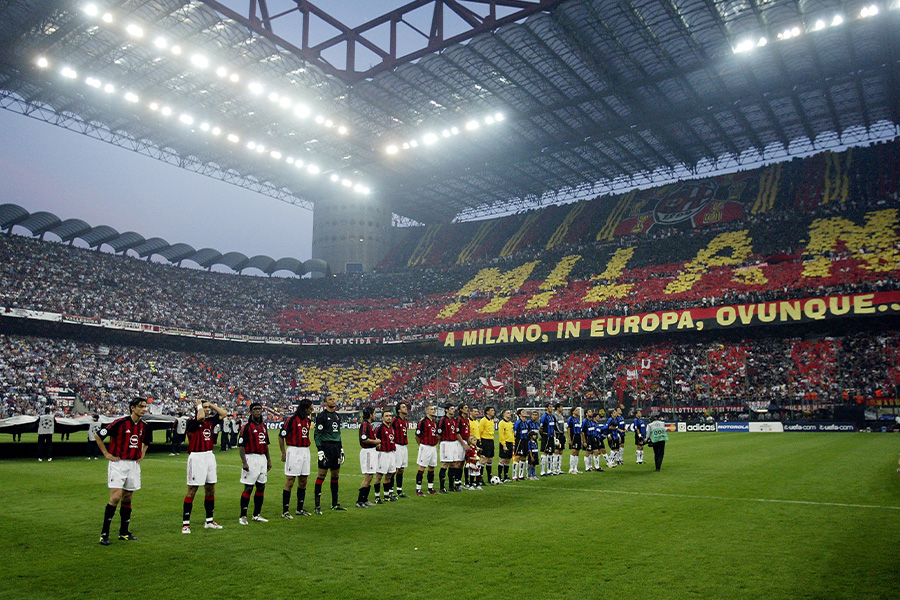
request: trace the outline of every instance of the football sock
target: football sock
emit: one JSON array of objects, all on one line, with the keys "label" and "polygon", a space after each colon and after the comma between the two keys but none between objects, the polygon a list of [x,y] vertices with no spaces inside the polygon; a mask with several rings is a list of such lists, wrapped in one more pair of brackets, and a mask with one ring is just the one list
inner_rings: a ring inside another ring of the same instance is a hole
[{"label": "football sock", "polygon": [[390,481],[384,484],[384,492],[386,495],[390,495],[392,491],[393,487],[393,481]]},{"label": "football sock", "polygon": [[359,490],[357,503],[361,503],[365,501],[366,491],[367,491],[367,487],[360,487]]},{"label": "football sock", "polygon": [[402,493],[403,475],[402,473],[399,473],[395,475],[396,486],[397,492],[398,494]]},{"label": "football sock", "polygon": [[206,521],[212,521],[214,512],[214,496],[205,496],[204,502],[204,506],[206,515]]},{"label": "football sock", "polygon": [[547,468],[548,459],[547,455],[543,454],[542,454],[540,458],[540,467],[541,469],[540,474],[542,475],[546,474]]},{"label": "football sock", "polygon": [[336,506],[338,503],[339,479],[334,477],[333,477],[330,482],[332,506]]},{"label": "football sock", "polygon": [[443,467],[439,470],[439,475],[440,487],[441,489],[445,489],[445,482],[447,469]]},{"label": "football sock", "polygon": [[120,507],[120,516],[121,520],[120,527],[120,535],[124,535],[129,533],[130,520],[132,511],[131,503],[126,504],[122,503]]},{"label": "football sock", "polygon": [[492,478],[492,466],[493,465],[490,464],[486,465],[487,478],[489,482]]},{"label": "football sock", "polygon": [[304,506],[305,500],[306,490],[305,486],[303,487],[299,487],[297,491],[297,512],[302,511]]},{"label": "football sock", "polygon": [[189,525],[192,510],[193,498],[185,497],[183,505],[183,525]]},{"label": "football sock", "polygon": [[324,479],[318,476],[315,482],[314,491],[315,503],[315,507],[318,508],[320,507],[321,499],[321,494],[322,486]]},{"label": "football sock", "polygon": [[584,457],[585,470],[590,470],[592,467],[591,462],[591,455],[589,454],[585,454]]},{"label": "football sock", "polygon": [[291,494],[291,490],[282,490],[282,500],[283,508],[282,513],[288,513],[289,509]]},{"label": "football sock", "polygon": [[434,486],[434,471],[429,471],[427,476],[428,488],[429,490],[433,490]]},{"label": "football sock", "polygon": [[246,517],[249,505],[250,496],[249,492],[244,491],[241,495],[240,505],[241,513],[241,517]]},{"label": "football sock", "polygon": [[260,513],[264,498],[264,492],[258,488],[254,496],[254,511],[253,515],[257,517]]},{"label": "football sock", "polygon": [[112,520],[113,520],[116,510],[116,506],[108,504],[105,507],[105,513],[103,525],[101,534],[108,537]]},{"label": "football sock", "polygon": [[380,498],[381,492],[381,485],[380,483],[376,483],[374,484],[374,488],[376,499]]},{"label": "football sock", "polygon": [[422,471],[418,471],[416,477],[416,489],[419,493],[422,489],[423,476],[423,472]]},{"label": "football sock", "polygon": [[577,468],[577,464],[578,460],[576,456],[572,455],[570,455],[569,466],[569,471],[573,471]]}]

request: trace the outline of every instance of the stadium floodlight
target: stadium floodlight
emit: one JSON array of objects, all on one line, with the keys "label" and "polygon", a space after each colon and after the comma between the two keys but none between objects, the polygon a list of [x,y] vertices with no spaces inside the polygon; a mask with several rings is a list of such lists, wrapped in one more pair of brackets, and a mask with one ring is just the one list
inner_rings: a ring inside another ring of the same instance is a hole
[{"label": "stadium floodlight", "polygon": [[295,166],[298,168],[302,168],[304,165],[304,161],[300,159],[296,159],[295,162]]},{"label": "stadium floodlight", "polygon": [[195,54],[191,56],[191,63],[199,68],[206,68],[209,64],[209,60],[204,56],[199,54]]},{"label": "stadium floodlight", "polygon": [[238,136],[232,133],[229,133],[226,137],[227,140],[232,143],[239,143],[240,139]]},{"label": "stadium floodlight", "polygon": [[437,142],[439,138],[436,134],[432,133],[428,133],[423,136],[423,143],[426,145],[431,145]]},{"label": "stadium floodlight", "polygon": [[796,26],[791,29],[791,33],[793,37],[798,37],[801,33],[801,29]]},{"label": "stadium floodlight", "polygon": [[182,52],[181,46],[177,45],[173,45],[170,50],[172,54],[176,55],[180,55]]},{"label": "stadium floodlight", "polygon": [[139,100],[139,98],[135,93],[131,92],[126,92],[124,96],[125,100],[131,103],[137,103]]},{"label": "stadium floodlight", "polygon": [[460,132],[459,128],[454,126],[454,127],[451,128],[450,131],[452,135],[458,135]]},{"label": "stadium floodlight", "polygon": [[85,83],[89,86],[98,89],[102,87],[102,81],[90,76],[85,79]]},{"label": "stadium floodlight", "polygon": [[342,125],[340,126],[339,126],[337,132],[341,135],[346,135],[349,131],[347,127],[343,125]]},{"label": "stadium floodlight", "polygon": [[216,72],[217,76],[225,78],[227,74],[227,69],[223,66],[219,66],[216,70]]},{"label": "stadium floodlight", "polygon": [[733,50],[734,53],[743,53],[751,51],[756,45],[751,39],[744,39],[735,46]]},{"label": "stadium floodlight", "polygon": [[330,177],[330,181],[337,183],[339,180],[340,179],[338,175],[333,173]]},{"label": "stadium floodlight", "polygon": [[281,97],[278,103],[281,108],[286,109],[290,107],[292,103],[289,97]]},{"label": "stadium floodlight", "polygon": [[214,136],[218,136],[220,135],[222,131],[220,127],[216,126],[212,128],[211,132]]},{"label": "stadium floodlight", "polygon": [[486,116],[484,120],[485,124],[490,125],[494,124],[495,121],[494,120],[493,116]]},{"label": "stadium floodlight", "polygon": [[258,95],[262,93],[264,89],[261,83],[255,82],[251,82],[248,84],[248,88],[251,93]]},{"label": "stadium floodlight", "polygon": [[239,82],[240,78],[238,74],[237,73],[233,73],[229,76],[229,80],[233,83],[235,83]]},{"label": "stadium floodlight", "polygon": [[494,119],[498,122],[505,120],[505,116],[502,112],[498,112],[494,114]]},{"label": "stadium floodlight", "polygon": [[322,124],[324,123],[325,119],[322,115],[317,115],[314,119],[314,121],[318,124]]},{"label": "stadium floodlight", "polygon": [[115,92],[115,87],[112,83],[107,83],[103,88],[104,92],[110,94]]},{"label": "stadium floodlight", "polygon": [[479,125],[478,121],[472,120],[468,122],[467,122],[465,126],[465,129],[469,131],[473,131],[479,128],[480,125]]},{"label": "stadium floodlight", "polygon": [[844,21],[843,16],[838,14],[833,17],[831,24],[832,27],[842,25]]},{"label": "stadium floodlight", "polygon": [[825,28],[826,24],[824,20],[822,19],[817,19],[813,27],[814,32],[815,31],[819,31]]},{"label": "stadium floodlight", "polygon": [[179,121],[186,125],[191,125],[194,123],[194,119],[190,115],[184,114],[183,114],[179,116]]},{"label": "stadium floodlight", "polygon": [[319,167],[313,164],[310,164],[307,169],[307,170],[310,174],[315,175],[319,174],[321,171]]},{"label": "stadium floodlight", "polygon": [[415,148],[418,147],[418,143],[417,140],[412,140],[408,143],[411,148]]},{"label": "stadium floodlight", "polygon": [[265,146],[261,145],[257,145],[256,150],[256,152],[261,154],[261,153],[265,152],[266,149]]},{"label": "stadium floodlight", "polygon": [[341,182],[342,186],[346,187],[350,187],[352,186],[352,182],[348,179],[343,179]]},{"label": "stadium floodlight", "polygon": [[159,108],[159,104],[156,102],[151,102],[149,105],[150,110],[155,111],[157,111]]},{"label": "stadium floodlight", "polygon": [[155,38],[153,43],[156,47],[160,49],[164,49],[168,46],[168,42],[164,37],[160,36]]},{"label": "stadium floodlight", "polygon": [[441,133],[442,137],[447,138],[451,137],[451,134],[449,130],[448,129],[444,129]]},{"label": "stadium floodlight", "polygon": [[171,108],[167,106],[163,106],[161,109],[161,113],[165,116],[169,116],[173,113]]},{"label": "stadium floodlight", "polygon": [[125,29],[128,34],[138,38],[143,37],[144,32],[142,28],[134,23],[129,23]]},{"label": "stadium floodlight", "polygon": [[290,156],[289,156],[284,160],[289,164],[293,164],[294,162],[294,158]]},{"label": "stadium floodlight", "polygon": [[389,144],[385,149],[386,153],[389,154],[393,155],[398,153],[399,149],[395,144]]},{"label": "stadium floodlight", "polygon": [[279,98],[279,96],[276,92],[272,92],[268,95],[268,99],[272,102],[278,102]]},{"label": "stadium floodlight", "polygon": [[308,117],[311,113],[310,109],[305,105],[299,104],[294,107],[294,114],[300,118],[304,118]]},{"label": "stadium floodlight", "polygon": [[330,128],[331,128],[334,126],[334,122],[330,119],[325,119],[324,123],[325,127]]},{"label": "stadium floodlight", "polygon": [[246,146],[248,149],[253,150],[255,149],[257,145],[256,142],[252,141],[249,141]]},{"label": "stadium floodlight", "polygon": [[112,23],[113,21],[113,17],[111,13],[107,12],[102,15],[101,20],[106,23]]},{"label": "stadium floodlight", "polygon": [[763,47],[767,45],[768,41],[766,37],[760,37],[758,41],[757,42],[757,47]]},{"label": "stadium floodlight", "polygon": [[402,145],[402,149],[404,150],[408,150],[410,147],[409,143],[403,143]]},{"label": "stadium floodlight", "polygon": [[279,152],[274,150],[270,152],[270,156],[274,159],[278,160],[282,158],[282,154]]},{"label": "stadium floodlight", "polygon": [[96,17],[99,13],[99,9],[96,4],[91,3],[83,6],[83,11],[89,16]]},{"label": "stadium floodlight", "polygon": [[67,66],[62,68],[60,72],[62,76],[71,79],[77,78],[77,72],[73,69]]},{"label": "stadium floodlight", "polygon": [[208,131],[209,131],[210,127],[208,123],[206,122],[204,122],[199,125],[200,129],[205,132]]},{"label": "stadium floodlight", "polygon": [[364,193],[365,188],[364,186],[360,184],[356,184],[353,189],[358,193]]},{"label": "stadium floodlight", "polygon": [[43,69],[48,67],[49,66],[49,62],[47,58],[43,56],[41,56],[36,59],[36,64],[39,68]]}]

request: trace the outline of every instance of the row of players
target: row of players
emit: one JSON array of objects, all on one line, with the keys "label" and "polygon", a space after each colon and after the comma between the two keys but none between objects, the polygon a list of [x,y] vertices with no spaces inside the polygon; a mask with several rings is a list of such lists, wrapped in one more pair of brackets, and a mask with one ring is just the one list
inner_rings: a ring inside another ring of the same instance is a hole
[{"label": "row of players", "polygon": [[[544,416],[520,410],[514,424],[509,410],[504,410],[497,425],[499,450],[498,477],[492,477],[495,434],[494,407],[485,407],[483,419],[470,421],[468,404],[447,405],[444,416],[437,420],[434,405],[426,407],[426,416],[418,422],[414,435],[418,443],[416,496],[427,495],[422,485],[427,476],[427,494],[448,493],[465,489],[481,489],[485,469],[488,481],[498,484],[508,480],[536,479],[536,466],[540,463],[542,476],[561,474],[562,453],[568,436],[571,474],[578,474],[579,453],[584,449],[586,470],[602,471],[598,457],[603,454],[609,467],[622,463],[625,423],[618,408],[604,424],[599,414],[573,415],[565,420],[560,404],[548,405]],[[312,403],[305,399],[283,424],[278,439],[286,480],[282,495],[282,518],[291,519],[290,504],[293,487],[297,483],[297,515],[312,516],[304,509],[307,480],[311,471],[311,430],[317,447],[318,471],[314,487],[315,514],[322,514],[321,493],[326,476],[330,473],[332,511],[346,510],[338,501],[339,470],[344,461],[339,414],[332,396],[312,421]],[[119,540],[136,540],[130,529],[132,495],[141,485],[141,462],[152,439],[150,430],[141,419],[147,409],[146,399],[136,397],[129,404],[130,414],[102,427],[94,436],[100,451],[107,458],[110,499],[106,506],[100,544],[109,545],[109,531],[118,506],[121,520]],[[408,465],[408,406],[400,401],[393,411],[383,410],[380,425],[374,426],[375,410],[365,407],[359,432],[360,462],[363,478],[356,504],[359,509],[407,497],[403,492],[403,474]],[[213,430],[227,414],[224,409],[199,399],[187,426],[189,453],[187,464],[187,493],[183,502],[182,533],[191,534],[190,522],[194,499],[200,487],[204,487],[205,529],[223,529],[213,518],[217,477]],[[250,405],[250,417],[239,433],[238,444],[242,464],[239,524],[248,525],[249,521],[268,522],[261,514],[267,475],[272,467],[268,429],[262,419],[262,404]],[[643,448],[648,435],[653,442],[659,471],[666,427],[660,420],[647,426],[638,411],[633,425],[638,463],[643,463]],[[434,490],[434,476],[438,461],[440,449],[439,492]],[[254,501],[253,517],[247,518],[251,494]],[[376,488],[374,504],[369,498],[372,487]],[[541,438],[540,458],[536,439]],[[609,442],[610,452],[606,451],[604,440]]]}]

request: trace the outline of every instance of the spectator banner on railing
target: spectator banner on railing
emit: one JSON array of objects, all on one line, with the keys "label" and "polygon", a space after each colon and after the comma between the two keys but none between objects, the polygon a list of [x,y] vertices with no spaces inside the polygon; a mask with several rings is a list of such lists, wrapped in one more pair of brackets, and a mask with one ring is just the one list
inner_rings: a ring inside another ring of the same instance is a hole
[{"label": "spectator banner on railing", "polygon": [[588,319],[495,327],[441,333],[439,339],[444,347],[475,347],[510,344],[537,344],[561,341],[578,341],[659,333],[668,333],[726,329],[755,326],[809,323],[839,318],[886,315],[900,315],[900,291],[811,298],[760,303],[697,308]]},{"label": "spectator banner on railing", "polygon": [[721,413],[725,412],[740,413],[746,412],[744,404],[736,404],[734,405],[704,405],[682,406],[673,406],[651,407],[651,414],[655,415],[660,414],[702,414],[708,411]]},{"label": "spectator banner on railing", "polygon": [[823,422],[819,423],[801,422],[784,422],[783,426],[784,432],[853,432],[857,430],[855,424],[848,422]]}]

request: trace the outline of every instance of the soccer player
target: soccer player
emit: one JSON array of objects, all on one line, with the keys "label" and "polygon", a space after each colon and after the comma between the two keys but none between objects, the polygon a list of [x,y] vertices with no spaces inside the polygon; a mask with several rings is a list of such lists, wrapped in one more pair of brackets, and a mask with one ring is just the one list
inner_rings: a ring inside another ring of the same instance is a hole
[{"label": "soccer player", "polygon": [[454,418],[455,412],[455,407],[451,404],[447,404],[445,408],[445,415],[438,421],[437,431],[440,441],[440,455],[441,467],[439,473],[440,493],[446,494],[448,492],[445,482],[448,470],[450,471],[451,481],[451,489],[453,486],[454,465],[457,459],[457,453],[458,421]]},{"label": "soccer player", "polygon": [[614,415],[616,420],[616,430],[619,446],[615,459],[619,465],[624,465],[624,448],[626,441],[626,424],[623,415],[623,411],[621,407],[618,407],[615,411]]},{"label": "soccer player", "polygon": [[437,464],[437,444],[439,440],[437,432],[437,423],[435,419],[435,405],[428,405],[425,410],[425,416],[418,422],[415,433],[415,437],[418,444],[418,452],[416,462],[418,469],[416,477],[416,495],[422,498],[425,494],[421,491],[424,473],[427,468],[427,484],[428,494],[433,495],[437,493],[434,489],[434,470]]},{"label": "soccer player", "polygon": [[[469,446],[469,439],[471,432],[469,417],[469,407],[465,402],[461,402],[458,407],[458,424],[457,443],[455,468],[456,474],[453,487],[457,492],[462,489],[463,475],[466,452]],[[466,474],[464,479],[468,480],[468,475]]]},{"label": "soccer player", "polygon": [[381,444],[376,436],[372,424],[374,420],[374,409],[368,406],[363,409],[362,416],[362,422],[358,431],[360,447],[360,465],[363,476],[363,481],[359,489],[359,496],[356,504],[357,508],[366,508],[375,504],[368,502],[372,479],[376,472],[376,448]]},{"label": "soccer player", "polygon": [[642,419],[642,410],[637,410],[635,414],[635,418],[633,422],[635,444],[636,448],[636,464],[643,464],[643,447],[645,443],[647,432],[646,422]]},{"label": "soccer player", "polygon": [[330,394],[325,398],[324,409],[317,414],[314,437],[318,452],[318,472],[315,487],[315,514],[321,515],[322,511],[320,506],[322,485],[325,477],[330,469],[331,475],[330,483],[331,485],[332,511],[347,511],[338,501],[340,467],[344,460],[344,454],[341,443],[340,418],[336,410],[336,398]]},{"label": "soccer player", "polygon": [[396,448],[394,457],[396,469],[394,480],[396,483],[396,495],[399,499],[408,497],[402,490],[404,469],[408,466],[408,430],[409,426],[408,415],[408,405],[404,402],[398,402],[395,407],[395,414],[392,423]]},{"label": "soccer player", "polygon": [[311,443],[309,435],[312,427],[310,416],[312,412],[312,402],[306,398],[299,402],[294,414],[285,421],[279,434],[279,445],[281,452],[281,459],[285,464],[284,470],[286,479],[282,497],[282,517],[286,519],[293,519],[290,510],[290,500],[293,486],[296,480],[298,484],[296,514],[300,516],[310,516],[309,512],[304,509],[306,490],[311,463],[310,448]]},{"label": "soccer player", "polygon": [[186,427],[189,454],[187,462],[187,491],[183,505],[182,534],[191,534],[190,521],[194,498],[198,489],[202,484],[205,488],[204,506],[206,517],[204,529],[222,529],[222,526],[216,523],[213,518],[214,511],[215,485],[217,481],[217,463],[213,452],[212,431],[226,414],[225,410],[208,402],[198,401],[195,408],[195,417],[188,420]]},{"label": "soccer player", "polygon": [[555,475],[561,475],[562,453],[565,448],[566,435],[565,430],[565,418],[562,411],[562,404],[558,402],[554,404],[554,411],[553,416],[556,422],[555,431],[556,438],[554,450],[554,454],[551,458],[551,472]]},{"label": "soccer player", "polygon": [[492,477],[492,464],[495,453],[494,444],[495,432],[494,420],[495,410],[491,405],[484,408],[484,416],[478,421],[478,440],[480,445],[481,453],[484,459],[487,481],[490,482]]},{"label": "soccer player", "polygon": [[578,468],[579,459],[579,455],[582,448],[582,437],[581,433],[582,427],[582,420],[579,415],[582,409],[573,407],[570,416],[566,422],[566,429],[568,437],[568,442],[570,450],[569,470],[568,474],[579,474]]},{"label": "soccer player", "polygon": [[[108,461],[108,486],[110,490],[110,497],[105,509],[105,514],[99,544],[106,546],[110,545],[109,536],[110,526],[117,508],[121,504],[120,514],[121,520],[118,540],[133,541],[137,539],[129,530],[132,511],[131,503],[133,492],[141,488],[141,463],[152,440],[152,432],[141,419],[148,408],[147,400],[137,396],[129,402],[130,414],[100,428],[94,438],[102,454]],[[108,436],[110,437],[109,450],[103,440]]]},{"label": "soccer player", "polygon": [[594,459],[593,456],[595,450],[594,445],[595,440],[594,433],[595,424],[593,410],[589,409],[585,412],[585,417],[582,423],[582,446],[584,453],[585,472],[589,472],[593,470]]},{"label": "soccer player", "polygon": [[517,410],[517,419],[514,425],[515,443],[515,455],[517,459],[513,476],[512,481],[524,480],[526,476],[526,470],[528,451],[528,438],[531,430],[529,426],[530,421],[527,417],[524,409]]},{"label": "soccer player", "polygon": [[250,405],[250,417],[240,433],[238,440],[239,452],[242,464],[242,470],[240,481],[244,486],[240,503],[241,515],[239,519],[239,524],[248,525],[247,515],[251,493],[255,487],[253,521],[262,522],[269,522],[261,514],[267,475],[272,466],[269,451],[269,440],[267,428],[262,418],[263,408],[258,402]]},{"label": "soccer player", "polygon": [[510,480],[509,473],[510,460],[512,459],[515,440],[511,418],[511,411],[507,409],[502,412],[500,421],[498,423],[499,463],[498,474],[502,483]]},{"label": "soccer player", "polygon": [[[376,472],[374,484],[376,499],[374,504],[381,504],[387,501],[396,502],[397,498],[392,492],[393,479],[396,471],[395,458],[396,444],[392,425],[393,419],[393,413],[389,410],[383,410],[382,415],[382,423],[375,430],[376,437],[380,443],[376,450]],[[381,491],[383,481],[383,493]]]},{"label": "soccer player", "polygon": [[543,477],[551,474],[552,467],[549,466],[550,458],[554,453],[555,449],[556,436],[555,433],[556,421],[553,415],[553,408],[551,403],[548,403],[545,408],[545,412],[541,417],[539,421],[541,446],[540,469],[540,476]]}]

